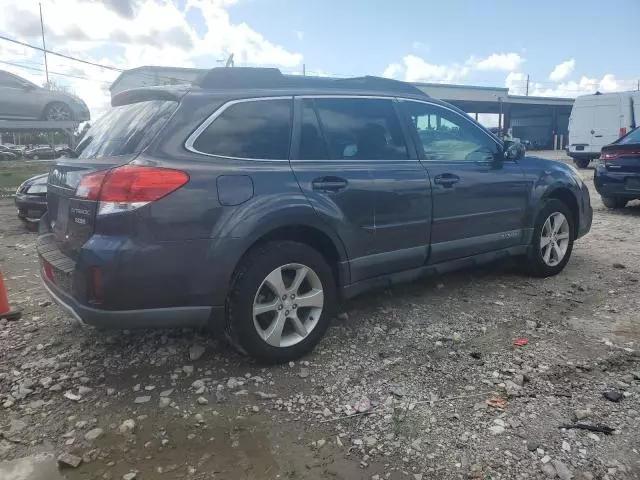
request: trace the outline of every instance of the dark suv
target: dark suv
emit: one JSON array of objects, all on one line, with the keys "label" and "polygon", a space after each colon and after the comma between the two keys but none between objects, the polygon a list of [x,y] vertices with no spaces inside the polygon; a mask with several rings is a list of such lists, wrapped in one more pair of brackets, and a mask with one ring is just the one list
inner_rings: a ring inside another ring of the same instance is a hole
[{"label": "dark suv", "polygon": [[61,160],[50,172],[48,184],[48,213],[41,220],[38,247],[44,282],[53,297],[82,322],[103,327],[209,326],[223,333],[238,349],[263,361],[286,361],[310,351],[326,331],[339,298],[349,298],[366,290],[513,255],[535,276],[558,274],[569,260],[574,240],[588,233],[593,218],[588,189],[572,166],[538,158],[522,158],[521,150],[505,145],[460,110],[430,97],[410,84],[380,78],[324,79],[282,75],[277,69],[212,69],[191,86],[143,88],[119,93],[107,115],[95,122],[77,149],[78,158]]}]

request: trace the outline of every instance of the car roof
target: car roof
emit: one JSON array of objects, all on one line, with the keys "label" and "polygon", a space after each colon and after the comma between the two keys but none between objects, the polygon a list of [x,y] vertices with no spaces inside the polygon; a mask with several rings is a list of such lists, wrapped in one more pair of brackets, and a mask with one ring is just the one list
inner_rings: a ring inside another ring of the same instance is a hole
[{"label": "car roof", "polygon": [[347,78],[320,77],[282,74],[278,69],[270,68],[237,67],[233,68],[214,68],[204,72],[190,85],[142,87],[121,92],[113,97],[111,106],[116,106],[150,100],[178,100],[184,95],[190,93],[210,94],[214,97],[227,99],[256,97],[305,95],[345,95],[401,97],[407,98],[424,99],[431,98],[424,91],[409,83],[386,78],[370,76]]}]

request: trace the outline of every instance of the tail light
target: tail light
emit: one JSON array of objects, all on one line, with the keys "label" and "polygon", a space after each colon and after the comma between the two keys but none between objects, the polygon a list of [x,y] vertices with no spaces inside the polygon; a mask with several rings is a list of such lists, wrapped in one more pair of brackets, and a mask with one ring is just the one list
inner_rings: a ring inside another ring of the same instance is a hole
[{"label": "tail light", "polygon": [[620,156],[620,151],[613,150],[609,150],[607,151],[601,151],[600,160],[603,161],[612,161],[616,159]]},{"label": "tail light", "polygon": [[179,170],[133,165],[125,165],[114,169],[88,174],[83,177],[76,191],[76,197],[99,202],[98,214],[101,215],[134,210],[165,197],[190,181],[187,173]]},{"label": "tail light", "polygon": [[621,127],[619,131],[619,136],[622,137],[626,135],[627,131],[626,127]]}]

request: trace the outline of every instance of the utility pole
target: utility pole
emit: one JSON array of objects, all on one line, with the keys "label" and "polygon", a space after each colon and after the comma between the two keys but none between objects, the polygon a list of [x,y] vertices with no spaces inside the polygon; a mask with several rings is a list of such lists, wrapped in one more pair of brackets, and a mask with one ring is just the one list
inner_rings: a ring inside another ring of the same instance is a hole
[{"label": "utility pole", "polygon": [[637,83],[637,90],[640,91],[640,78]]},{"label": "utility pole", "polygon": [[302,68],[302,75],[305,76],[306,76],[306,64],[303,63]]},{"label": "utility pole", "polygon": [[530,78],[529,74],[527,74],[526,83],[526,96],[529,96],[529,86]]},{"label": "utility pole", "polygon": [[44,54],[44,61],[45,67],[46,81],[47,89],[50,89],[50,84],[48,71],[47,52],[46,48],[44,28],[41,3],[39,3],[39,5],[41,25],[42,41]]}]

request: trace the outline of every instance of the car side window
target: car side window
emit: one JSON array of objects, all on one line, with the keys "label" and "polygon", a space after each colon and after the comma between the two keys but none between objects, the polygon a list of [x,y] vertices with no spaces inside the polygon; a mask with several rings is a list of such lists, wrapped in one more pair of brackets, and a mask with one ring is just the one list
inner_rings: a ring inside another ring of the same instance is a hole
[{"label": "car side window", "polygon": [[409,159],[408,150],[399,120],[395,111],[392,100],[364,98],[316,98],[314,101],[320,124],[328,145],[330,158],[340,160],[394,160]]},{"label": "car side window", "polygon": [[304,99],[302,103],[302,120],[300,140],[299,159],[304,160],[320,160],[329,158],[328,148],[324,137],[322,133],[315,109],[314,102],[312,99]]},{"label": "car side window", "polygon": [[434,105],[409,101],[401,102],[411,121],[411,127],[414,129],[423,151],[423,159],[429,161],[481,161],[490,160],[498,151],[496,143],[476,125],[456,112]]},{"label": "car side window", "polygon": [[3,73],[5,72],[0,72],[0,86],[6,87],[17,88],[22,87],[23,83],[13,76],[9,74]]},{"label": "car side window", "polygon": [[284,160],[288,159],[290,143],[292,119],[292,99],[263,99],[240,102],[232,105],[225,109],[197,138],[193,144],[193,148],[199,152],[218,156],[251,159],[261,159]]}]

